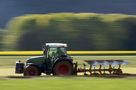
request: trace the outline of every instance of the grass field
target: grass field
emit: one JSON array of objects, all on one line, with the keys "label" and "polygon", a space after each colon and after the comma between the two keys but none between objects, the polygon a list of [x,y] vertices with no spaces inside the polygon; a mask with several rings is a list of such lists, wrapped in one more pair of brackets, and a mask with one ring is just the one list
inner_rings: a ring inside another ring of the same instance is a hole
[{"label": "grass field", "polygon": [[136,90],[136,85],[135,87],[136,79],[134,78],[129,78],[113,79],[97,78],[81,77],[41,77],[39,78],[22,79],[14,79],[0,78],[0,89],[3,90]]},{"label": "grass field", "polygon": [[[112,60],[117,59],[121,59],[129,62],[130,63],[126,66],[124,67],[136,67],[136,56],[72,56],[75,61],[82,62],[84,60],[104,60],[108,59]],[[15,66],[15,62],[18,60],[20,60],[24,62],[30,57],[33,57],[31,56],[0,56],[0,67]]]},{"label": "grass field", "polygon": [[[15,75],[14,72],[15,61],[20,60],[24,61],[23,62],[28,58],[32,56],[0,56],[0,90],[39,90],[71,90],[69,89],[74,90],[111,90],[136,90],[136,85],[135,87],[136,80],[136,76],[131,77],[113,78],[94,77],[84,77],[80,76],[76,77],[77,76],[69,77],[58,77],[46,76],[30,78],[21,78],[22,77],[19,75]],[[136,56],[73,56],[73,59],[76,61],[80,61],[78,62],[82,63],[82,60],[96,60],[103,59],[101,60],[108,59],[123,59],[129,62],[129,65],[125,66],[123,66],[123,70],[128,73],[136,73]],[[9,78],[9,76],[16,76],[21,77],[19,78]]]}]

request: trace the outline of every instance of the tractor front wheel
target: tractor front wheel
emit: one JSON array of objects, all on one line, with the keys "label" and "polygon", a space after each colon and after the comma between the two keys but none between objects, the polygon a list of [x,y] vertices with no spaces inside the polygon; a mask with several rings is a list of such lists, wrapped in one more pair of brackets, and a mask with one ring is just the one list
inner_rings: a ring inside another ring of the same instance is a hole
[{"label": "tractor front wheel", "polygon": [[40,70],[35,66],[29,66],[25,68],[24,71],[24,76],[40,76],[41,74]]},{"label": "tractor front wheel", "polygon": [[70,62],[66,61],[59,61],[61,62],[57,62],[54,67],[53,70],[53,75],[64,76],[72,75],[73,71],[73,66]]}]

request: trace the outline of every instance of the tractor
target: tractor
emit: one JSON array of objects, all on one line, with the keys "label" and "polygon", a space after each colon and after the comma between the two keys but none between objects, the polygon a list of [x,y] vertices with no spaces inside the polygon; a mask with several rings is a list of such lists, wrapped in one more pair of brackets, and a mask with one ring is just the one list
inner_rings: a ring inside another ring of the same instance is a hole
[{"label": "tractor", "polygon": [[25,77],[26,76],[39,76],[42,74],[40,73],[45,73],[47,75],[53,74],[54,75],[72,75],[74,72],[73,62],[72,58],[68,55],[66,50],[67,44],[59,43],[45,43],[47,44],[43,45],[43,55],[41,56],[37,56],[29,58],[26,62],[26,64],[25,64],[20,61],[16,62],[16,68],[15,72],[20,74],[23,73]]},{"label": "tractor", "polygon": [[[18,61],[16,62],[15,73],[22,74],[25,76],[39,76],[43,73],[45,73],[47,75],[54,75],[63,76],[74,75],[78,75],[78,73],[84,73],[84,75],[87,75],[88,72],[90,76],[95,75],[122,75],[123,73],[121,67],[121,65],[125,65],[128,63],[123,60],[82,60],[87,63],[83,63],[82,67],[78,67],[81,65],[77,63],[79,62],[74,62],[72,58],[68,55],[66,50],[67,44],[61,43],[47,43],[43,45],[43,55],[41,56],[37,56],[31,57],[25,61],[27,62],[25,63]],[[90,65],[87,67],[85,66]]]}]

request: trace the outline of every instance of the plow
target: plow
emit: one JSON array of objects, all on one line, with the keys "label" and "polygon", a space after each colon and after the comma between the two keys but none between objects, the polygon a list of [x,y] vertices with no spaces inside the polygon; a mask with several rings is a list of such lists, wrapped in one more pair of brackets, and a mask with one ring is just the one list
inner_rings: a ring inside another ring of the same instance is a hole
[{"label": "plow", "polygon": [[122,65],[126,65],[129,63],[123,60],[82,60],[86,63],[80,64],[78,62],[74,62],[73,58],[69,55],[68,55],[66,50],[67,44],[61,43],[47,43],[43,45],[43,55],[41,56],[37,56],[28,58],[25,63],[21,62],[20,60],[16,62],[15,73],[19,74],[23,74],[25,76],[39,76],[43,73],[47,75],[67,76],[74,75],[78,75],[78,73],[83,73],[85,75],[95,76],[96,75],[102,76],[103,75],[123,75],[123,72],[121,68]]},{"label": "plow", "polygon": [[76,68],[76,73],[81,72],[85,73],[84,74],[84,75],[88,75],[87,73],[88,71],[89,75],[124,75],[123,74],[123,72],[121,68],[122,65],[127,65],[128,63],[128,62],[121,60],[83,60],[89,64],[89,68],[88,69],[86,64],[82,64],[84,65],[82,67],[84,68],[79,67],[78,69],[78,63],[75,63],[75,65],[77,69]]}]

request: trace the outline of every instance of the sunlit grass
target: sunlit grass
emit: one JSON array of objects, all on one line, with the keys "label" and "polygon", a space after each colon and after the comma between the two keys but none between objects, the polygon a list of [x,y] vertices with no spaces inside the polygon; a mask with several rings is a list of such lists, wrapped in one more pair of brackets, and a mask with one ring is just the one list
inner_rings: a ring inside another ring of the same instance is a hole
[{"label": "sunlit grass", "polygon": [[[104,55],[100,56],[96,55],[98,56],[91,56],[93,55],[89,56],[90,55],[86,56],[79,56],[71,55],[72,59],[73,57],[74,62],[84,63],[83,62],[83,60],[124,60],[130,63],[127,65],[122,66],[125,67],[136,67],[136,56],[135,55],[131,56],[118,56],[120,55],[114,56],[110,55],[108,56]],[[26,62],[27,59],[31,57],[34,57],[32,56],[26,56],[16,55],[18,56],[15,55],[13,56],[0,56],[0,66],[4,67],[11,66],[15,66],[15,62],[19,60],[23,61],[21,62]]]},{"label": "sunlit grass", "polygon": [[21,79],[7,79],[1,78],[0,81],[0,89],[3,90],[34,90],[136,90],[136,86],[135,85],[136,81],[135,78],[128,78],[114,79],[112,78],[108,79],[100,78],[84,77],[42,77],[40,78]]},{"label": "sunlit grass", "polygon": [[[0,66],[2,65],[5,66],[9,66],[11,65],[13,67],[0,67],[0,88],[2,90],[31,90],[29,89],[36,90],[74,90],[84,90],[82,89],[89,90],[127,90],[136,90],[136,86],[135,85],[136,81],[136,77],[132,77],[116,78],[110,78],[94,77],[76,76],[66,77],[44,76],[31,78],[6,78],[9,76],[13,76],[22,77],[19,75],[15,75],[14,66],[12,65],[15,65],[15,61],[19,59],[24,60],[27,58],[32,57],[30,56],[0,56]],[[123,67],[123,71],[126,73],[134,73],[136,69],[135,66],[136,61],[135,60],[136,56],[72,56],[74,60],[80,61],[81,60],[92,59],[90,60],[97,59],[125,59],[131,62],[129,65],[130,65],[130,67]],[[134,66],[132,68],[130,64],[134,64]]]}]

